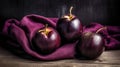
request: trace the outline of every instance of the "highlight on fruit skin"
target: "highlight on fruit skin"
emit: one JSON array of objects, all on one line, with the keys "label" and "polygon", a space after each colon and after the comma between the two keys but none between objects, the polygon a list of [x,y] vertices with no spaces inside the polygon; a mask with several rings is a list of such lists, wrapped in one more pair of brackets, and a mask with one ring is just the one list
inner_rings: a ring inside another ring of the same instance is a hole
[{"label": "highlight on fruit skin", "polygon": [[56,25],[56,28],[60,35],[62,40],[62,43],[65,43],[74,42],[80,37],[83,30],[82,24],[78,18],[74,15],[72,13],[73,6],[72,8],[71,6],[70,10],[70,14],[66,15],[65,15],[60,18],[59,19]]},{"label": "highlight on fruit skin", "polygon": [[51,53],[56,50],[56,49],[60,47],[61,41],[60,35],[59,34],[56,30],[51,27],[48,27],[46,24],[46,27],[38,30],[36,32],[32,39],[32,46],[33,50],[34,50],[39,53],[43,55],[46,55]]}]

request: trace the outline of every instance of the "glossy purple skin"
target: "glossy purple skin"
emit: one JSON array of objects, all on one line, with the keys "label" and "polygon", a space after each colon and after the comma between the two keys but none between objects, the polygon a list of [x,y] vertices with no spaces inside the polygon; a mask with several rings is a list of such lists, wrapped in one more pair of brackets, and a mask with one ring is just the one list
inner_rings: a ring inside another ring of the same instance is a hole
[{"label": "glossy purple skin", "polygon": [[34,51],[35,50],[39,53],[45,55],[51,53],[57,49],[60,45],[61,40],[60,37],[60,36],[56,30],[50,27],[46,28],[50,30],[51,30],[48,34],[46,39],[46,36],[42,34],[42,33],[37,31],[37,32],[33,38],[32,41],[32,46],[34,47]]},{"label": "glossy purple skin", "polygon": [[62,42],[65,42],[63,43],[68,42],[74,42],[75,41],[80,37],[83,30],[82,25],[79,19],[75,17],[73,18],[70,20],[69,20],[66,18],[60,18],[57,23],[57,27],[56,25],[58,32],[59,32],[62,39]]},{"label": "glossy purple skin", "polygon": [[77,44],[76,46],[77,52],[78,54],[86,58],[87,59],[95,59],[100,56],[103,52],[105,47],[104,48],[105,42],[103,38],[100,34],[94,33],[88,32],[90,33],[87,33],[83,34],[81,38]]}]

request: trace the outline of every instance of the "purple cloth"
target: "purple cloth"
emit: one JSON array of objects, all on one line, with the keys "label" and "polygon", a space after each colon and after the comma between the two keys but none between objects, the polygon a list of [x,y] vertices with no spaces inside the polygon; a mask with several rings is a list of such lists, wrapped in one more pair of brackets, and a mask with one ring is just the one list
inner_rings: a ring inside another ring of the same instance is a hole
[{"label": "purple cloth", "polygon": [[[74,48],[76,43],[74,43],[66,44],[62,46],[52,53],[48,55],[44,56],[39,54],[30,48],[31,43],[30,43],[33,36],[36,30],[40,29],[40,28],[44,27],[45,24],[47,24],[52,27],[55,28],[56,28],[56,23],[58,19],[59,18],[49,18],[33,14],[29,15],[28,15],[24,17],[23,18],[21,21],[17,21],[16,19],[11,19],[7,20],[4,26],[2,33],[5,35],[12,37],[12,39],[14,39],[19,43],[17,44],[12,45],[15,47],[18,46],[22,46],[20,47],[24,49],[22,50],[29,54],[30,55],[37,58],[41,60],[54,60],[63,59],[70,58],[74,58],[75,52],[75,48]],[[120,26],[107,26],[107,29],[105,30],[100,31],[99,33],[104,37],[106,42],[105,46],[107,50],[114,49],[120,49]],[[84,27],[84,32],[83,30],[84,34],[86,32],[95,32],[99,29],[103,27],[103,25],[96,23],[92,23],[92,24],[85,26]],[[9,45],[8,43],[7,45]]]}]

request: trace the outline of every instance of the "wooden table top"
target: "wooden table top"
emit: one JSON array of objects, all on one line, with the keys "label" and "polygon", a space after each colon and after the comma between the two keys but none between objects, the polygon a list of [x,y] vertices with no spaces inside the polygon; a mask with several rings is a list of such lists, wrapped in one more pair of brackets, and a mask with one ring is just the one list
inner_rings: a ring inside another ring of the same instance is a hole
[{"label": "wooden table top", "polygon": [[20,58],[15,56],[8,52],[0,48],[0,67],[120,67],[120,56],[119,58],[120,54],[120,50],[108,51],[104,51],[103,53],[98,59],[94,60],[85,60],[69,59],[63,60],[51,61],[45,62],[47,61],[33,61],[25,59]]}]

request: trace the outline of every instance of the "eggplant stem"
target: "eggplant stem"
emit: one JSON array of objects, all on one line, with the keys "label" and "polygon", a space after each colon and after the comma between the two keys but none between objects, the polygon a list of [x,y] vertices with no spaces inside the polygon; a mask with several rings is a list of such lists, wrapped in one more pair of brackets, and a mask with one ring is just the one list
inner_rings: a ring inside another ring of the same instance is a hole
[{"label": "eggplant stem", "polygon": [[46,23],[45,28],[44,30],[40,30],[37,32],[46,32],[47,31],[48,23],[47,25]]},{"label": "eggplant stem", "polygon": [[106,30],[107,29],[106,25],[105,27],[103,27],[97,30],[96,33],[98,33],[103,30]]},{"label": "eggplant stem", "polygon": [[72,12],[73,6],[71,6],[69,11],[70,13],[70,18],[72,16]]},{"label": "eggplant stem", "polygon": [[45,27],[45,33],[47,30],[48,24],[46,24]]}]

